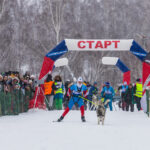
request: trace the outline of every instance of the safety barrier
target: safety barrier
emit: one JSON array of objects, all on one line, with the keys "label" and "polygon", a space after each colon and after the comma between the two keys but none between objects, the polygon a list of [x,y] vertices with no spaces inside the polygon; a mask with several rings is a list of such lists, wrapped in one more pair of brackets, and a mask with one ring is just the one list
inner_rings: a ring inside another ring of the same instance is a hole
[{"label": "safety barrier", "polygon": [[32,98],[33,97],[33,93],[30,91],[25,90],[24,93],[21,89],[19,90],[15,90],[9,93],[6,93],[1,91],[0,94],[0,116],[9,115],[18,115],[18,114],[23,112],[27,112],[29,108],[29,102]]}]

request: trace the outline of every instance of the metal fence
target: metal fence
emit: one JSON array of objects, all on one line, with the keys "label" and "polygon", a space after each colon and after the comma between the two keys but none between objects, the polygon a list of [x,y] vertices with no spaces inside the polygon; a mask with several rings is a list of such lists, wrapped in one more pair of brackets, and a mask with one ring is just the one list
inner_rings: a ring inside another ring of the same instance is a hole
[{"label": "metal fence", "polygon": [[23,112],[27,112],[29,107],[29,102],[32,98],[33,97],[33,93],[31,91],[25,90],[23,93],[21,89],[19,90],[14,90],[14,91],[10,93],[6,93],[1,91],[0,94],[0,116],[9,115],[18,115],[18,114]]}]

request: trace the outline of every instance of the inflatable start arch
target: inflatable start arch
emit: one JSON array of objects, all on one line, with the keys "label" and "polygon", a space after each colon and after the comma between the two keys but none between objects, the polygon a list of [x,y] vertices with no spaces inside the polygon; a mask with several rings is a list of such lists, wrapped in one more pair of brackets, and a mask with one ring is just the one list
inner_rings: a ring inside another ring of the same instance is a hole
[{"label": "inflatable start arch", "polygon": [[43,64],[41,70],[39,78],[39,80],[43,79],[49,72],[53,70],[54,62],[63,55],[69,51],[111,51],[129,51],[139,59],[143,64],[143,86],[144,84],[143,94],[145,94],[145,87],[150,84],[150,81],[148,81],[148,78],[150,74],[149,67],[150,69],[150,65],[145,62],[145,59],[148,53],[135,41],[132,39],[98,39],[94,40],[90,39],[65,39],[60,43],[53,49],[49,52],[48,52],[44,58]]},{"label": "inflatable start arch", "polygon": [[114,39],[106,40],[86,40],[80,39],[82,40],[72,39],[67,39],[65,40],[64,40],[53,49],[49,52],[48,52],[44,58],[44,60],[40,74],[39,79],[40,80],[50,71],[52,71],[54,63],[57,59],[61,57],[61,56],[69,51],[108,51],[129,51],[137,57],[142,61],[144,61],[145,57],[146,57],[147,53],[139,44],[132,39],[122,40],[112,40]]}]

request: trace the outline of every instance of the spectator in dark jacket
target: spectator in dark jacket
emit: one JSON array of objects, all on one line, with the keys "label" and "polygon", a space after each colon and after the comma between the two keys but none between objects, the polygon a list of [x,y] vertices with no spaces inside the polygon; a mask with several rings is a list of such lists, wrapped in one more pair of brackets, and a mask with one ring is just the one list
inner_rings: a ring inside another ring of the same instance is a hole
[{"label": "spectator in dark jacket", "polygon": [[[121,101],[119,103],[119,107],[122,108],[123,112],[124,111],[126,106],[125,99],[125,93],[128,88],[127,82],[126,81],[122,84],[124,85],[121,85],[118,89],[119,92],[121,89]],[[122,107],[121,105],[122,103]]]},{"label": "spectator in dark jacket", "polygon": [[92,103],[91,104],[92,100],[92,96],[94,95],[97,95],[98,93],[97,82],[94,82],[93,86],[91,86],[90,90],[89,88],[88,98],[91,102],[89,104],[89,109],[92,110],[93,110],[93,106],[91,109]]},{"label": "spectator in dark jacket", "polygon": [[125,97],[126,107],[126,111],[129,111],[129,107],[130,107],[130,111],[133,112],[134,110],[134,89],[131,83],[130,83],[128,88],[125,93]]}]

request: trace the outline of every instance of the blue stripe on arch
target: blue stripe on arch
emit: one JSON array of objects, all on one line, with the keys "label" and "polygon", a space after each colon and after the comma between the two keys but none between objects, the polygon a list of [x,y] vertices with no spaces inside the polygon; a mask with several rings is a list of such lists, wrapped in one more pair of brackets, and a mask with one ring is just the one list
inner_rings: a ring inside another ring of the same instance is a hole
[{"label": "blue stripe on arch", "polygon": [[131,54],[132,53],[142,61],[144,61],[145,57],[146,57],[147,53],[139,44],[134,41],[133,40],[132,45],[130,49]]},{"label": "blue stripe on arch", "polygon": [[46,57],[48,57],[52,59],[53,61],[57,61],[56,60],[67,52],[68,52],[68,49],[66,45],[65,40],[64,40],[60,43],[53,49],[48,53],[47,52]]},{"label": "blue stripe on arch", "polygon": [[116,64],[117,67],[124,73],[129,71],[129,69],[119,58]]}]

